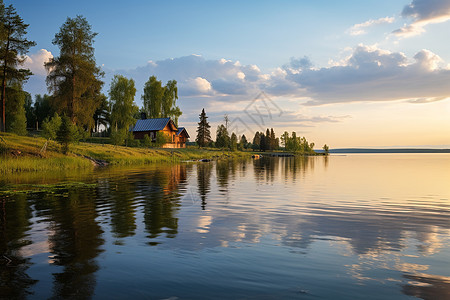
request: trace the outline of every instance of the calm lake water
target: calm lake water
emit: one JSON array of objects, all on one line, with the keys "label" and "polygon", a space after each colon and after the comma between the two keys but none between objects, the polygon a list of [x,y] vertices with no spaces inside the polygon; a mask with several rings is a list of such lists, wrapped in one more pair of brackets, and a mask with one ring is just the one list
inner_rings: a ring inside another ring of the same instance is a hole
[{"label": "calm lake water", "polygon": [[0,179],[0,186],[34,184],[74,181],[92,184],[26,194],[0,195],[0,298],[65,299],[316,299],[450,299],[450,154],[353,154],[344,156],[221,161],[217,162],[148,167],[136,169],[105,169],[86,174],[26,174]]}]

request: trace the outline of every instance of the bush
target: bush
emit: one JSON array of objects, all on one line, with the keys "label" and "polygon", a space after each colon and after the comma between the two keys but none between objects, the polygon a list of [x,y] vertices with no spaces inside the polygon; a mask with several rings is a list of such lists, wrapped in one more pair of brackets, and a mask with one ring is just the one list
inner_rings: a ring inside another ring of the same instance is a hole
[{"label": "bush", "polygon": [[50,140],[56,140],[57,134],[58,131],[61,125],[62,121],[61,117],[56,113],[55,113],[53,117],[50,119],[47,117],[44,121],[42,125],[42,130],[43,128],[42,135],[43,137]]},{"label": "bush", "polygon": [[150,147],[152,146],[152,142],[151,139],[147,133],[146,135],[145,133],[144,138],[142,142],[142,145],[146,147]]},{"label": "bush", "polygon": [[111,133],[111,140],[112,144],[116,145],[123,145],[125,142],[125,140],[127,137],[128,132],[126,128],[122,128],[124,129],[114,130],[112,130]]}]

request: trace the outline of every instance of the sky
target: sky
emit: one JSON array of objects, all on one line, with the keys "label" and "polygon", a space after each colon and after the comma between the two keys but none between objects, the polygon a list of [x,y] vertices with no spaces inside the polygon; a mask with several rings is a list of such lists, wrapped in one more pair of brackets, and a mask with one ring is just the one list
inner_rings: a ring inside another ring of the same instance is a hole
[{"label": "sky", "polygon": [[229,130],[252,139],[254,132],[273,127],[278,137],[286,130],[305,137],[319,148],[326,144],[333,148],[356,147],[415,147],[450,148],[450,21],[450,0],[283,1],[110,1],[4,0],[5,4],[13,4],[19,14],[29,26],[27,36],[38,44],[29,51],[25,65],[34,73],[24,88],[33,95],[46,93],[44,61],[59,54],[59,49],[51,41],[67,17],[84,16],[98,34],[94,44],[96,61],[105,73],[103,92],[107,95],[113,75],[120,74],[135,80],[137,90],[135,101],[140,107],[144,84],[152,74],[164,82],[174,79],[178,81],[179,97],[178,104],[183,112],[178,125],[186,127],[192,139],[195,139],[199,112],[204,108],[209,118],[213,138],[218,125],[224,123],[224,114],[230,118]]}]

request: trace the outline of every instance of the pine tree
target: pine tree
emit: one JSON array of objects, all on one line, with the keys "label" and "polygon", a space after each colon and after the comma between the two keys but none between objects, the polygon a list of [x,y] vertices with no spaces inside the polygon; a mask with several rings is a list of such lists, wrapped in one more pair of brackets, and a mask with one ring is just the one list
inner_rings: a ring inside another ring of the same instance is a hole
[{"label": "pine tree", "polygon": [[60,55],[51,59],[52,60],[44,65],[48,71],[47,81],[48,89],[53,93],[54,107],[58,108],[59,112],[68,116],[71,120],[73,124],[84,127],[85,130],[93,128],[94,124],[93,116],[97,108],[100,106],[102,97],[101,90],[104,82],[99,79],[105,75],[96,64],[93,45],[94,39],[97,34],[91,31],[91,26],[85,18],[81,16],[73,18],[67,18],[66,22],[63,24],[53,40],[53,44],[58,46],[60,50]]},{"label": "pine tree", "polygon": [[61,120],[61,124],[58,131],[57,130],[56,137],[57,141],[62,145],[62,151],[65,155],[68,152],[70,143],[74,142],[74,137],[76,134],[75,132],[76,130],[71,121],[67,116],[63,116]]},{"label": "pine tree", "polygon": [[207,120],[208,116],[207,118],[204,108],[203,107],[201,114],[199,115],[200,121],[198,124],[197,134],[196,141],[199,146],[200,147],[204,147],[210,143],[211,141],[210,130],[210,126]]},{"label": "pine tree", "polygon": [[216,147],[221,148],[229,148],[230,146],[230,137],[227,130],[225,125],[221,124],[223,125],[219,125],[216,132]]},{"label": "pine tree", "polygon": [[236,151],[237,149],[237,144],[238,142],[236,134],[233,132],[230,139],[230,148],[232,151]]},{"label": "pine tree", "polygon": [[15,84],[19,84],[21,90],[22,83],[28,79],[32,74],[29,69],[17,68],[25,62],[25,56],[29,48],[37,44],[33,41],[27,40],[25,36],[27,33],[26,29],[29,25],[24,23],[21,17],[16,12],[12,4],[5,8],[2,0],[0,3],[0,18],[1,22],[0,27],[0,52],[1,84],[0,111],[0,116],[1,120],[0,125],[0,131],[6,131],[6,105],[8,93],[10,92],[14,93],[15,88],[7,85],[10,83]]}]

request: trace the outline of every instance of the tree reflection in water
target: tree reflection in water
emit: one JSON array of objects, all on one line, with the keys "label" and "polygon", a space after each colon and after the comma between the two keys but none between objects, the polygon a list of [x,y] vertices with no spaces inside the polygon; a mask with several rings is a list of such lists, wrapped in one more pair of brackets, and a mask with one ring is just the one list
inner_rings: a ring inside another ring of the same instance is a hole
[{"label": "tree reflection in water", "polygon": [[17,195],[13,201],[5,197],[0,196],[0,299],[24,299],[27,295],[31,293],[30,288],[38,281],[33,279],[26,273],[31,264],[30,259],[22,257],[21,249],[25,246],[32,244],[26,232],[30,229],[31,222],[29,221],[32,215],[30,207],[26,199],[26,195]]}]

